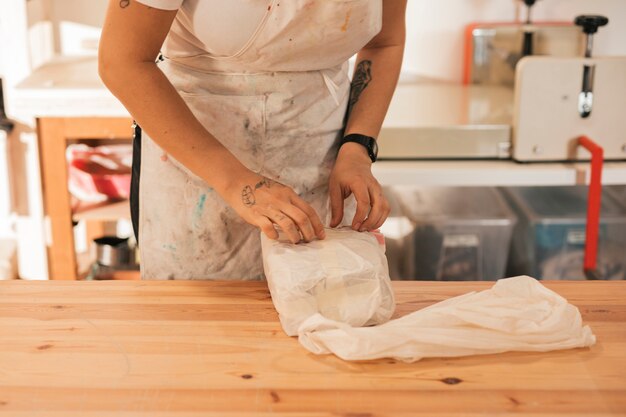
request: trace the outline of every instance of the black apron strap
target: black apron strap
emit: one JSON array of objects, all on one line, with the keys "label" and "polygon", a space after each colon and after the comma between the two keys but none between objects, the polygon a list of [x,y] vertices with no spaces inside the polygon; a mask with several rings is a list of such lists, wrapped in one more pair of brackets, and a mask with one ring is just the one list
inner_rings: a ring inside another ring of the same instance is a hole
[{"label": "black apron strap", "polygon": [[141,157],[141,127],[135,122],[133,122],[133,149],[132,168],[130,194],[130,205],[131,217],[135,238],[138,245],[139,241],[139,196]]}]

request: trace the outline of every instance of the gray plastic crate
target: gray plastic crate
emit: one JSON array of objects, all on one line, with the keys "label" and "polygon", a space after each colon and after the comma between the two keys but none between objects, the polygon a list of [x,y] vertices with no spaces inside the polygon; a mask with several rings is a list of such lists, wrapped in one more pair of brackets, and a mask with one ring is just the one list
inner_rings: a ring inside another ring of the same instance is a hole
[{"label": "gray plastic crate", "polygon": [[621,205],[626,206],[626,185],[614,185],[610,186],[606,186],[605,189],[608,193],[612,195]]},{"label": "gray plastic crate", "polygon": [[398,186],[391,188],[403,213],[412,223],[414,230],[403,239],[404,258],[402,272],[405,279],[454,281],[475,280],[496,280],[504,277],[513,228],[516,221],[515,216],[497,190],[493,188],[477,187],[471,188]]},{"label": "gray plastic crate", "polygon": [[[519,219],[514,236],[508,272],[515,275],[526,274],[542,279],[551,280],[585,280],[583,266],[586,230],[587,187],[521,187],[505,189],[505,193]],[[603,279],[624,279],[626,268],[626,206],[622,205],[611,193],[604,191],[602,197],[601,217],[599,234],[598,271]]]}]

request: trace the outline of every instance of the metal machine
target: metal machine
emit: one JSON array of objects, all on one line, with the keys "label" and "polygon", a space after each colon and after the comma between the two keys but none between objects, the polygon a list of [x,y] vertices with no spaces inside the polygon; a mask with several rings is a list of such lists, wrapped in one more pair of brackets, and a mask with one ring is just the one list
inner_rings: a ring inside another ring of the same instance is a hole
[{"label": "metal machine", "polygon": [[578,56],[583,45],[583,38],[575,26],[568,22],[531,23],[531,12],[536,0],[523,0],[527,7],[527,17],[525,22],[491,23],[472,23],[466,28],[464,74],[464,83],[424,82],[400,85],[396,92],[379,138],[379,158],[386,159],[511,159],[511,128],[513,116],[515,69],[522,58],[531,54],[566,56]]},{"label": "metal machine", "polygon": [[601,16],[580,16],[575,20],[587,37],[585,56],[577,58],[527,57],[521,60],[517,68],[512,128],[513,159],[520,161],[576,161],[589,159],[589,154],[578,146],[578,137],[588,136],[604,149],[604,159],[615,160],[626,159],[626,57],[614,57],[592,58],[593,37],[599,28],[607,24],[608,18]]},{"label": "metal machine", "polygon": [[570,22],[532,22],[532,10],[537,0],[523,0],[526,6],[526,19],[524,23],[507,22],[503,23],[476,23],[466,26],[465,45],[464,84],[491,85],[502,85],[513,86],[515,79],[515,72],[516,66],[520,59],[526,56],[539,55],[565,57],[578,57],[583,46],[583,38],[579,30]]},{"label": "metal machine", "polygon": [[[599,28],[609,23],[604,16],[579,16],[574,23],[491,25],[489,38],[484,35],[485,24],[471,26],[471,59],[467,64],[468,84],[434,82],[399,85],[379,139],[379,158],[384,159],[512,159],[522,162],[541,161],[577,161],[589,159],[589,154],[578,146],[579,136],[592,137],[604,150],[604,159],[626,161],[626,117],[622,117],[626,109],[626,57],[592,58],[593,39]],[[524,0],[528,7],[528,23],[535,0]],[[538,55],[553,50],[553,56]],[[514,80],[514,87],[509,86],[510,79]]]}]

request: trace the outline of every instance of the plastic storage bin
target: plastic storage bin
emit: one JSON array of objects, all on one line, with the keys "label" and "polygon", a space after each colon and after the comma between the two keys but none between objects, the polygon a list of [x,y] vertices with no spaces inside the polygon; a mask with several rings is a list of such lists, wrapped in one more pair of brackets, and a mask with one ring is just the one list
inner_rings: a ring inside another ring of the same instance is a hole
[{"label": "plastic storage bin", "polygon": [[392,188],[403,214],[413,223],[414,231],[404,238],[404,249],[405,253],[402,271],[405,279],[454,281],[473,280],[496,280],[504,277],[513,228],[516,221],[515,216],[497,190],[493,188],[424,187],[403,186]]},{"label": "plastic storage bin", "polygon": [[615,198],[618,200],[621,205],[626,206],[626,185],[613,185],[611,186],[607,186],[606,185],[605,190]]},{"label": "plastic storage bin", "polygon": [[[519,219],[514,236],[508,272],[512,275],[527,274],[541,279],[552,280],[584,280],[583,263],[584,258],[587,193],[587,187],[523,187],[519,188],[506,188],[505,193],[517,214]],[[609,192],[603,191],[602,200],[597,269],[603,279],[624,279],[626,264],[626,206],[622,205]]]}]

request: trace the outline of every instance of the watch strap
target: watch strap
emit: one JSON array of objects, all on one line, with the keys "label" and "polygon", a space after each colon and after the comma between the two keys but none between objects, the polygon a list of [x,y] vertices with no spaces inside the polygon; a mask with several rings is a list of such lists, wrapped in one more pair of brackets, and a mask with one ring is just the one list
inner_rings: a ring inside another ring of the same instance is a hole
[{"label": "watch strap", "polygon": [[360,134],[349,134],[344,137],[341,144],[342,145],[349,142],[359,143],[366,148],[369,156],[373,163],[377,160],[377,154],[378,152],[376,140],[372,137]]}]

